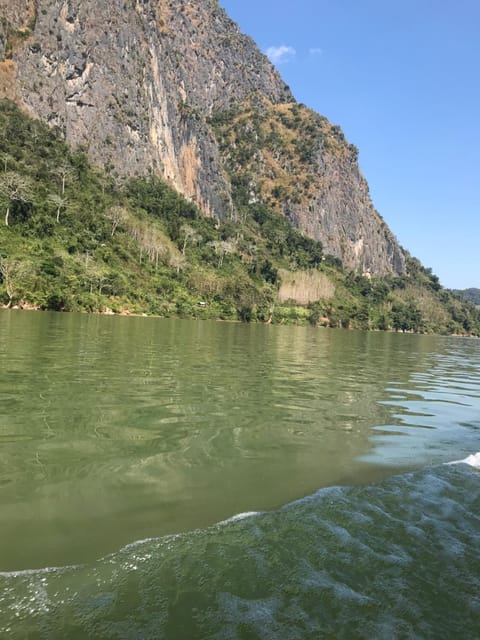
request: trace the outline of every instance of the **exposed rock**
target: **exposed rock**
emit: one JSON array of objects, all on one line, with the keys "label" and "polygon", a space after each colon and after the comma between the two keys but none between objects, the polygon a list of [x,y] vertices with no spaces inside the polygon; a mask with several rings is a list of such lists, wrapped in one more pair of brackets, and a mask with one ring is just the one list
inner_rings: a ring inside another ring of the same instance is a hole
[{"label": "exposed rock", "polygon": [[[127,175],[157,173],[202,208],[206,215],[235,218],[228,162],[224,148],[221,152],[216,131],[209,123],[209,118],[241,103],[269,105],[273,108],[294,103],[293,95],[268,60],[228,17],[214,0],[7,0],[0,0],[0,58],[11,57],[0,65],[0,94],[17,100],[28,111],[63,131],[68,143],[84,148],[94,163]],[[403,255],[395,240],[372,207],[366,185],[354,157],[333,159],[318,145],[312,184],[297,203],[288,197],[273,203],[303,232],[324,242],[325,249],[342,258],[347,266],[376,273],[403,270]],[[252,192],[266,193],[253,184]]]},{"label": "exposed rock", "polygon": [[0,9],[2,21],[10,27],[13,31],[24,29],[33,29],[36,13],[35,0],[0,0]]},{"label": "exposed rock", "polygon": [[327,119],[296,103],[273,105],[265,101],[246,104],[231,111],[217,114],[212,120],[227,169],[238,184],[243,185],[243,202],[248,204],[263,203],[273,206],[306,235],[321,241],[326,252],[341,259],[346,266],[365,274],[403,273],[404,267],[404,256],[395,238],[374,208],[369,195],[368,186],[358,167],[356,147],[347,143],[339,127],[331,125]]}]

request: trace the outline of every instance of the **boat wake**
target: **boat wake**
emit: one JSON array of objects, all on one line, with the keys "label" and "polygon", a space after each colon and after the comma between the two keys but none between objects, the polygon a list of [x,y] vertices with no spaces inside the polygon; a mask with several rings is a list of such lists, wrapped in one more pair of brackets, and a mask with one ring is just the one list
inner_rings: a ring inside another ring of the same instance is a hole
[{"label": "boat wake", "polygon": [[464,459],[447,463],[448,464],[466,464],[477,469],[480,469],[480,452],[477,452],[477,453],[469,455]]},{"label": "boat wake", "polygon": [[302,640],[326,637],[350,637],[346,630],[356,628],[357,637],[475,637],[480,617],[480,499],[479,452],[460,461],[395,476],[377,484],[353,487],[330,487],[272,512],[240,514],[207,529],[136,542],[107,557],[84,566],[0,574],[0,637],[57,639],[70,638],[123,638],[194,639],[285,638]]}]

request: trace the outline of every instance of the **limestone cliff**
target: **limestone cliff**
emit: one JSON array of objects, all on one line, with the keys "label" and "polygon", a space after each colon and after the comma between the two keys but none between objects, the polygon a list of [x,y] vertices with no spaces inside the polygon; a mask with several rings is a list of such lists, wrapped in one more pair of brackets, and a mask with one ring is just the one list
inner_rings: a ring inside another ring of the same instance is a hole
[{"label": "limestone cliff", "polygon": [[390,271],[401,273],[404,268],[404,256],[393,235],[372,205],[367,184],[358,167],[356,147],[347,143],[339,127],[330,124],[327,119],[297,103],[273,105],[265,100],[257,100],[255,104],[239,105],[227,112],[217,114],[210,120],[216,132],[225,165],[237,188],[237,200],[247,206],[257,202],[266,203],[287,217],[293,226],[302,230],[305,235],[321,240],[325,252],[341,258],[345,265],[363,273],[380,274]]},{"label": "limestone cliff", "polygon": [[[4,0],[0,0],[0,94],[13,99],[34,115],[61,129],[70,144],[83,147],[94,162],[125,175],[157,173],[202,208],[206,215],[236,217],[231,183],[255,168],[255,178],[251,185],[252,197],[269,202],[305,234],[322,241],[327,251],[341,258],[348,267],[374,273],[403,272],[404,257],[393,236],[373,208],[352,147],[339,138],[342,133],[318,116],[302,114],[290,128],[280,122],[298,105],[273,66],[248,37],[243,35],[214,0]],[[250,148],[251,154],[239,159],[235,139],[230,150],[225,143],[231,134],[218,125],[219,114],[231,113],[240,106],[254,117],[260,112],[286,137],[277,150],[268,144]],[[299,149],[288,158],[280,146],[292,146],[291,138],[301,135],[302,125],[310,120],[308,157]],[[303,187],[290,188],[301,179]]]}]

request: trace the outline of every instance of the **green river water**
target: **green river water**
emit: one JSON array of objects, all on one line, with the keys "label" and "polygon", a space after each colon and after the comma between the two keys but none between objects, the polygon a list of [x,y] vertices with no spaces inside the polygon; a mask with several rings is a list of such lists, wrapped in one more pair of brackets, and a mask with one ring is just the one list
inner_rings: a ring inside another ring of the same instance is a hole
[{"label": "green river water", "polygon": [[343,331],[309,328],[86,315],[1,311],[0,320],[0,638],[170,638],[176,640],[204,638],[452,638],[480,636],[480,500],[478,463],[445,465],[480,451],[480,342],[469,339]]}]

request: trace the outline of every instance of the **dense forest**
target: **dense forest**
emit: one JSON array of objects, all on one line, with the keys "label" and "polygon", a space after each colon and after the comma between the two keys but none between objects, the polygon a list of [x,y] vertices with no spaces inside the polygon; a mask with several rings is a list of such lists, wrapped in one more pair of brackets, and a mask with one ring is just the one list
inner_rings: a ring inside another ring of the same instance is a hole
[{"label": "dense forest", "polygon": [[71,149],[64,143],[61,133],[25,115],[12,102],[4,101],[0,103],[0,202],[2,214],[0,229],[0,302],[3,306],[68,311],[128,313],[282,323],[308,323],[332,327],[480,335],[480,310],[442,287],[437,277],[407,253],[407,275],[377,278],[346,271],[338,259],[324,254],[321,244],[296,232],[283,216],[265,204],[246,204],[240,187],[230,218],[221,221],[203,216],[197,208],[154,175],[124,179],[107,166],[101,169],[91,165],[82,149]]},{"label": "dense forest", "polygon": [[480,307],[480,288],[468,288],[463,290],[453,290],[453,293],[465,301],[470,302]]}]

